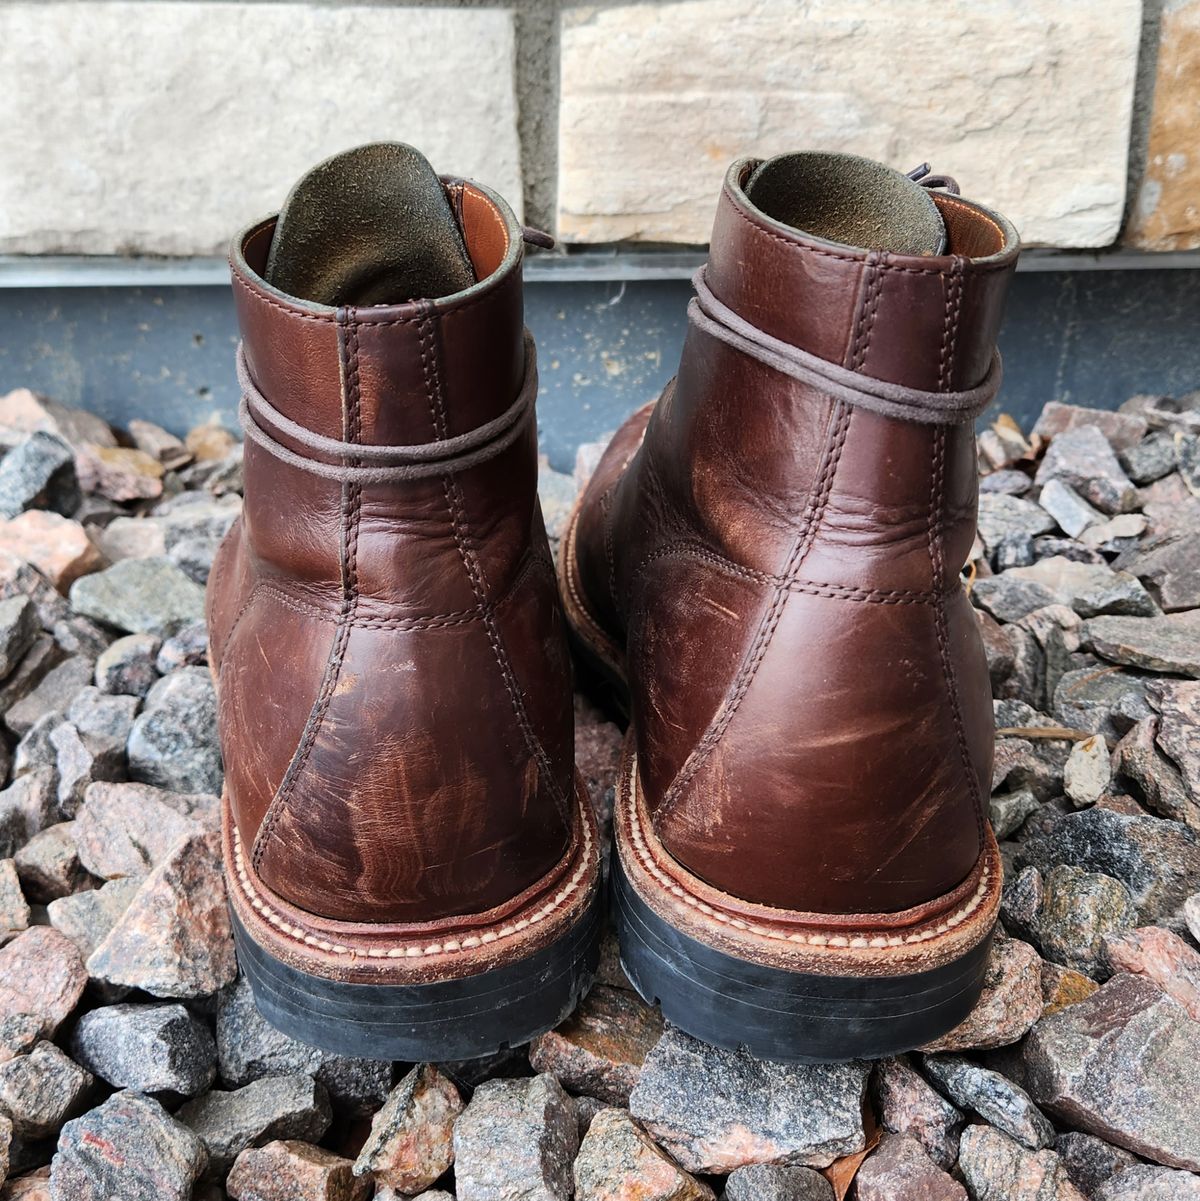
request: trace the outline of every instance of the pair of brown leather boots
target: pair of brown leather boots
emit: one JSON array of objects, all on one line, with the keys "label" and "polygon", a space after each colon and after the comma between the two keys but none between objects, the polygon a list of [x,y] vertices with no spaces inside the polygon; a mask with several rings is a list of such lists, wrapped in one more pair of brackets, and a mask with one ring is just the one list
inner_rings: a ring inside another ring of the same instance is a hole
[{"label": "pair of brown leather boots", "polygon": [[893,1052],[929,1041],[964,1018],[980,991],[1002,875],[986,812],[993,735],[987,663],[959,576],[973,540],[977,491],[973,423],[1000,381],[995,339],[1019,241],[1008,221],[960,198],[951,180],[906,175],[852,156],[810,152],[733,164],[726,178],[676,380],[619,430],[573,514],[555,575],[536,494],[535,351],[522,319],[523,230],[504,201],[477,183],[439,176],[408,146],[376,144],[327,160],[296,185],[280,214],[245,231],[232,247],[245,437],[245,512],[222,547],[209,584],[209,624],[226,770],[225,857],[241,963],[264,1015],[294,1036],[343,1053],[404,1060],[460,1059],[522,1043],[566,1016],[595,971],[602,918],[601,851],[595,819],[573,760],[570,633],[578,661],[630,719],[616,810],[610,889],[625,970],[670,1021],[704,1040],[774,1059],[833,1060]]}]

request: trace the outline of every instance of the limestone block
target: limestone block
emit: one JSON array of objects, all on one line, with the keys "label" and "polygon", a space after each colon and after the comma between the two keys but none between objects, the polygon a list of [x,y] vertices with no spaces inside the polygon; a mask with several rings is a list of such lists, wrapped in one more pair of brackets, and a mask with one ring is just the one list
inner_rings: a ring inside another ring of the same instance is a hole
[{"label": "limestone block", "polygon": [[333,153],[370,140],[407,140],[422,149],[440,172],[479,178],[520,208],[521,184],[514,77],[514,35],[511,11],[334,4],[75,1],[51,4],[22,2],[0,4],[0,113],[0,253],[50,253],[186,255],[222,253],[232,235],[248,222],[277,210],[288,189],[310,166]]},{"label": "limestone block", "polygon": [[1117,236],[1122,214],[1140,22],[1139,0],[952,0],[932,5],[926,0],[678,0],[674,3],[568,8],[562,16],[558,233],[569,242],[637,241],[706,242],[720,182],[729,161],[744,155],[764,156],[804,148],[855,152],[907,169],[924,160],[959,179],[967,196],[1002,209],[1030,243],[1077,247],[1106,245]]}]

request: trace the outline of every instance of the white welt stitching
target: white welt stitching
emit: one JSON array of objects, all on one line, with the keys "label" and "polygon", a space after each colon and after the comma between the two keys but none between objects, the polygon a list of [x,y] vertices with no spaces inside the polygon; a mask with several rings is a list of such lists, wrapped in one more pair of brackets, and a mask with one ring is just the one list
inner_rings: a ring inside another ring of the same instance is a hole
[{"label": "white welt stitching", "polygon": [[586,814],[582,814],[584,844],[580,864],[571,878],[547,904],[530,916],[480,934],[423,945],[412,944],[389,947],[356,948],[318,938],[289,923],[264,900],[255,888],[244,863],[242,843],[236,825],[232,831],[234,860],[237,876],[253,908],[271,925],[294,940],[326,952],[341,956],[380,958],[412,958],[454,952],[491,944],[519,933],[547,919],[564,906],[580,888],[592,865],[592,841],[591,824]]},{"label": "white welt stitching", "polygon": [[826,946],[838,948],[879,948],[900,946],[928,941],[960,925],[981,906],[986,896],[991,873],[990,865],[985,865],[978,887],[960,908],[935,926],[906,936],[895,934],[885,936],[862,933],[831,934],[794,932],[790,934],[743,920],[722,912],[685,890],[661,869],[652,857],[644,835],[635,791],[637,786],[636,757],[632,755],[626,787],[629,791],[632,835],[634,846],[643,867],[673,896],[705,915],[733,928],[771,939],[815,946]]}]

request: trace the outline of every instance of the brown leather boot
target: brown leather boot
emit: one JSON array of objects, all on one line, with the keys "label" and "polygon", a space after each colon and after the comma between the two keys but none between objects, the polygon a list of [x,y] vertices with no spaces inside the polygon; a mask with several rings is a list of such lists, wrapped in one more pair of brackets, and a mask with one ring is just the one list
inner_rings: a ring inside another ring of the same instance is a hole
[{"label": "brown leather boot", "polygon": [[769,1058],[832,1060],[889,1053],[924,1043],[961,1021],[978,996],[997,912],[1002,870],[987,820],[993,720],[985,654],[959,577],[974,537],[977,488],[973,423],[1000,381],[994,342],[1019,243],[1009,222],[953,194],[952,180],[924,183],[850,155],[799,154],[734,164],[727,175],[676,381],[618,431],[577,508],[564,545],[559,579],[583,656],[627,699],[632,725],[618,801],[614,880],[623,962],[644,996],[660,1000],[667,1019],[702,1039]]},{"label": "brown leather boot", "polygon": [[208,618],[226,776],[224,854],[241,964],[268,1019],[294,1036],[341,1053],[399,1060],[461,1059],[520,1043],[559,1021],[572,1007],[595,965],[599,914],[597,835],[585,791],[574,769],[570,668],[553,569],[536,492],[535,355],[522,321],[522,232],[507,204],[479,184],[436,176],[422,155],[403,145],[377,145],[348,152],[319,165],[294,188],[279,216],[256,224],[237,238],[230,257],[242,342],[245,509],[216,558],[208,589]]}]

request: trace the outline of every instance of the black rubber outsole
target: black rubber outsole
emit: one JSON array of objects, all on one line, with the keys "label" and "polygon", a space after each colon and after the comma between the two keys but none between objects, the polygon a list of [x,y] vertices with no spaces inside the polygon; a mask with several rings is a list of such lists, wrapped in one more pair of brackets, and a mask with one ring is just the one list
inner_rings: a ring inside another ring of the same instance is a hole
[{"label": "black rubber outsole", "polygon": [[603,906],[597,895],[585,916],[556,942],[523,959],[467,977],[412,985],[367,984],[335,981],[287,966],[257,944],[232,912],[238,958],[261,1014],[277,1029],[305,1043],[337,1054],[374,1059],[416,1062],[472,1059],[521,1045],[565,1020],[590,985],[597,967]]},{"label": "black rubber outsole", "polygon": [[902,976],[848,977],[789,972],[732,957],[673,928],[646,904],[626,878],[618,855],[612,856],[612,902],[623,968],[645,1001],[659,1003],[667,1021],[700,1040],[730,1050],[746,1050],[758,1058],[783,1062],[818,1063],[887,1056],[916,1048],[943,1035],[966,1017],[981,993],[992,934],[963,957],[937,969]]}]

